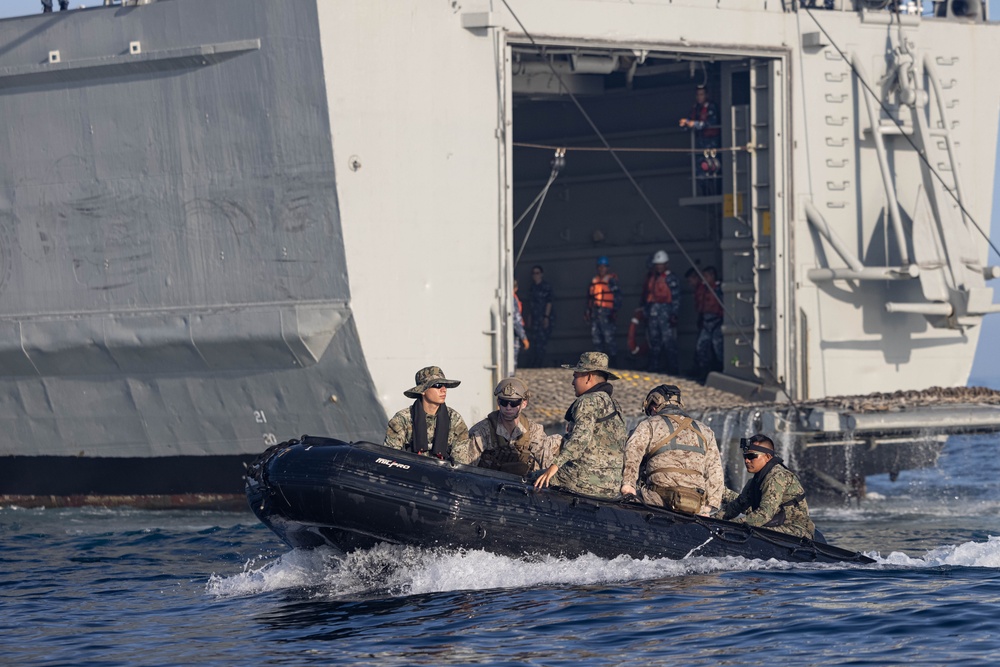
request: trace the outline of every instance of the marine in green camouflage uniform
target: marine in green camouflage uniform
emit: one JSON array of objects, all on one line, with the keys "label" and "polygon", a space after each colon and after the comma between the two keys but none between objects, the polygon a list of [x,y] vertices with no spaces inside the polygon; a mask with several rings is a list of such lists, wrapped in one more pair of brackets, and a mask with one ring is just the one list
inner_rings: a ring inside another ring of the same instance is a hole
[{"label": "marine in green camouflage uniform", "polygon": [[[422,369],[415,374],[416,386],[404,392],[405,396],[415,399],[414,404],[397,412],[389,421],[384,442],[385,446],[444,458],[448,456],[450,449],[469,439],[468,429],[460,414],[446,407],[445,401],[447,388],[459,386],[460,381],[447,379],[439,367],[431,366]],[[438,418],[447,414],[448,426],[446,431],[437,432]],[[426,432],[420,433],[414,430],[414,420],[423,420]]]},{"label": "marine in green camouflage uniform", "polygon": [[[815,527],[810,517],[803,487],[794,473],[783,465],[782,459],[774,455],[773,441],[762,435],[755,435],[744,445],[744,460],[748,471],[754,474],[740,493],[727,489],[723,493],[724,504],[720,511],[719,516],[752,526],[763,527],[800,537],[813,539]],[[742,513],[744,517],[736,518]]]},{"label": "marine in green camouflage uniform", "polygon": [[[650,416],[640,421],[628,439],[625,448],[622,494],[638,494],[647,505],[668,506],[675,510],[708,515],[720,508],[725,487],[721,457],[712,428],[698,421],[694,420],[683,411],[680,390],[674,385],[660,385],[649,392],[643,404],[643,411]],[[643,484],[637,487],[641,467],[643,472]]]},{"label": "marine in green camouflage uniform", "polygon": [[550,481],[563,489],[590,496],[613,498],[618,497],[622,479],[623,448],[626,436],[626,429],[620,406],[612,397],[613,386],[608,382],[619,378],[608,370],[608,355],[597,352],[583,353],[576,367],[562,366],[574,372],[573,384],[577,399],[565,414],[569,429],[560,452],[554,459],[552,464],[536,481],[536,488],[547,487]]},{"label": "marine in green camouflage uniform", "polygon": [[546,436],[543,425],[532,422],[522,412],[527,407],[530,393],[525,382],[518,378],[506,378],[499,383],[494,392],[499,407],[469,430],[469,439],[456,445],[451,451],[451,457],[455,462],[503,471],[519,475],[525,475],[549,466],[561,443],[560,436]]}]

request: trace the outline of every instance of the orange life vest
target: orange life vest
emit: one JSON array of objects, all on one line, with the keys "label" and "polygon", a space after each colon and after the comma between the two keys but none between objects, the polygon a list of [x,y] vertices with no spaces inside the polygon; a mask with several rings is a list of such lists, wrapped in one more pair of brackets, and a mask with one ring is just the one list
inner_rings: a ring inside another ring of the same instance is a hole
[{"label": "orange life vest", "polygon": [[617,279],[616,275],[612,273],[608,273],[604,277],[596,276],[593,278],[589,289],[590,301],[591,305],[596,307],[614,309],[614,295],[608,282],[613,279]]},{"label": "orange life vest", "polygon": [[716,296],[716,284],[713,282],[709,284],[702,283],[698,285],[695,291],[696,312],[700,314],[710,314],[722,316],[724,313],[722,306]]},{"label": "orange life vest", "polygon": [[647,303],[672,303],[672,292],[666,280],[666,273],[655,273],[648,278],[645,291]]}]

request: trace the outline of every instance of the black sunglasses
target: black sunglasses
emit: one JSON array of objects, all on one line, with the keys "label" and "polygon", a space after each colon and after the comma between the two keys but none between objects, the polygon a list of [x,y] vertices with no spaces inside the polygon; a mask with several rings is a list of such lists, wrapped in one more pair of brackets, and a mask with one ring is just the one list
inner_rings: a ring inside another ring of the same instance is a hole
[{"label": "black sunglasses", "polygon": [[744,459],[753,461],[754,460],[760,456],[760,454],[756,453],[748,452],[750,453],[745,452],[743,455]]},{"label": "black sunglasses", "polygon": [[438,389],[446,388],[446,385],[443,383],[436,383],[432,385],[431,384],[431,388]]},{"label": "black sunglasses", "polygon": [[521,405],[523,399],[509,399],[499,398],[497,403],[501,406],[506,407],[517,407]]}]

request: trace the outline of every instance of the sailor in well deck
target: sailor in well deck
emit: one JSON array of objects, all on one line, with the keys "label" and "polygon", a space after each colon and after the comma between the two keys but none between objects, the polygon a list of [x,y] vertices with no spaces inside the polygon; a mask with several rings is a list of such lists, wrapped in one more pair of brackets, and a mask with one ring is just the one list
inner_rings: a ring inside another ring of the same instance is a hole
[{"label": "sailor in well deck", "polygon": [[397,412],[388,423],[384,445],[397,449],[404,449],[421,454],[429,454],[446,459],[452,447],[468,439],[468,429],[462,417],[455,411],[448,408],[445,403],[448,388],[458,387],[460,381],[447,379],[440,367],[430,366],[422,369],[416,373],[414,387],[404,392],[405,396],[415,399],[412,405]]},{"label": "sailor in well deck", "polygon": [[585,352],[576,366],[562,365],[573,372],[573,386],[577,398],[566,413],[569,430],[561,450],[550,465],[536,481],[535,488],[547,487],[551,481],[567,490],[591,496],[613,498],[618,496],[622,481],[622,460],[626,429],[620,406],[612,397],[613,388],[609,381],[619,379],[608,367],[608,355],[598,352]]},{"label": "sailor in well deck", "polygon": [[553,310],[553,291],[551,286],[544,278],[544,269],[539,265],[534,265],[531,271],[532,283],[530,291],[527,324],[529,338],[531,342],[531,367],[543,367],[545,363],[546,346],[550,336],[554,317]]},{"label": "sailor in well deck", "polygon": [[610,271],[608,257],[602,256],[597,259],[597,272],[589,285],[587,309],[584,314],[584,319],[591,324],[592,342],[596,348],[614,359],[617,351],[616,334],[616,314],[621,304],[621,295],[617,275]]},{"label": "sailor in well deck", "polygon": [[723,339],[722,328],[724,312],[722,305],[722,292],[717,280],[717,273],[714,267],[703,268],[701,278],[693,267],[685,273],[688,283],[695,295],[695,306],[699,331],[696,344],[696,356],[698,367],[698,377],[702,380],[713,370],[718,371],[722,369],[723,349]]},{"label": "sailor in well deck", "polygon": [[669,269],[669,255],[662,249],[656,252],[652,259],[653,267],[648,274],[642,293],[642,304],[645,310],[650,350],[649,370],[656,372],[664,371],[671,374],[677,374],[680,369],[679,353],[677,346],[677,324],[680,305],[680,281]]},{"label": "sailor in well deck", "polygon": [[[803,488],[795,474],[784,465],[780,457],[775,456],[773,441],[765,435],[757,434],[748,439],[741,439],[744,461],[747,471],[754,474],[739,494],[726,488],[723,497],[725,503],[719,513],[722,518],[812,539],[816,528],[810,518]],[[744,517],[734,518],[743,513]]]},{"label": "sailor in well deck", "polygon": [[623,495],[637,494],[636,486],[641,464],[645,465],[644,480],[638,491],[646,505],[666,506],[678,511],[707,515],[720,508],[724,489],[724,475],[720,455],[713,431],[708,426],[689,417],[682,409],[680,389],[672,385],[661,385],[648,392],[643,404],[643,410],[648,417],[640,421],[626,443],[622,490]]},{"label": "sailor in well deck", "polygon": [[508,378],[501,381],[494,390],[498,408],[470,429],[468,440],[456,444],[451,451],[451,457],[455,462],[524,475],[549,466],[561,443],[560,436],[547,436],[541,424],[534,423],[522,414],[528,403],[530,393],[526,383],[519,378]]}]

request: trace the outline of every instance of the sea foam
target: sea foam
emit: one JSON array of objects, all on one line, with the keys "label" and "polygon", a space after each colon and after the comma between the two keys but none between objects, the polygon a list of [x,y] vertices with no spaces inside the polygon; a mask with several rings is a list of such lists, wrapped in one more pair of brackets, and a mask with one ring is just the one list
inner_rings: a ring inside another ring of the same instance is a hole
[{"label": "sea foam", "polygon": [[517,559],[481,551],[426,549],[385,544],[344,555],[331,549],[294,550],[263,564],[253,561],[246,563],[242,572],[229,576],[213,575],[205,586],[208,594],[219,597],[250,595],[272,591],[298,589],[314,596],[346,599],[402,596],[437,592],[561,585],[586,585],[647,580],[721,572],[807,569],[909,568],[916,569],[945,566],[974,567],[1000,567],[1000,537],[991,537],[985,542],[973,542],[936,548],[918,558],[895,551],[884,557],[876,552],[867,553],[877,562],[872,565],[795,563],[772,560],[754,560],[741,557],[691,557],[680,560],[620,557],[607,559],[588,554],[573,559],[548,556]]}]

